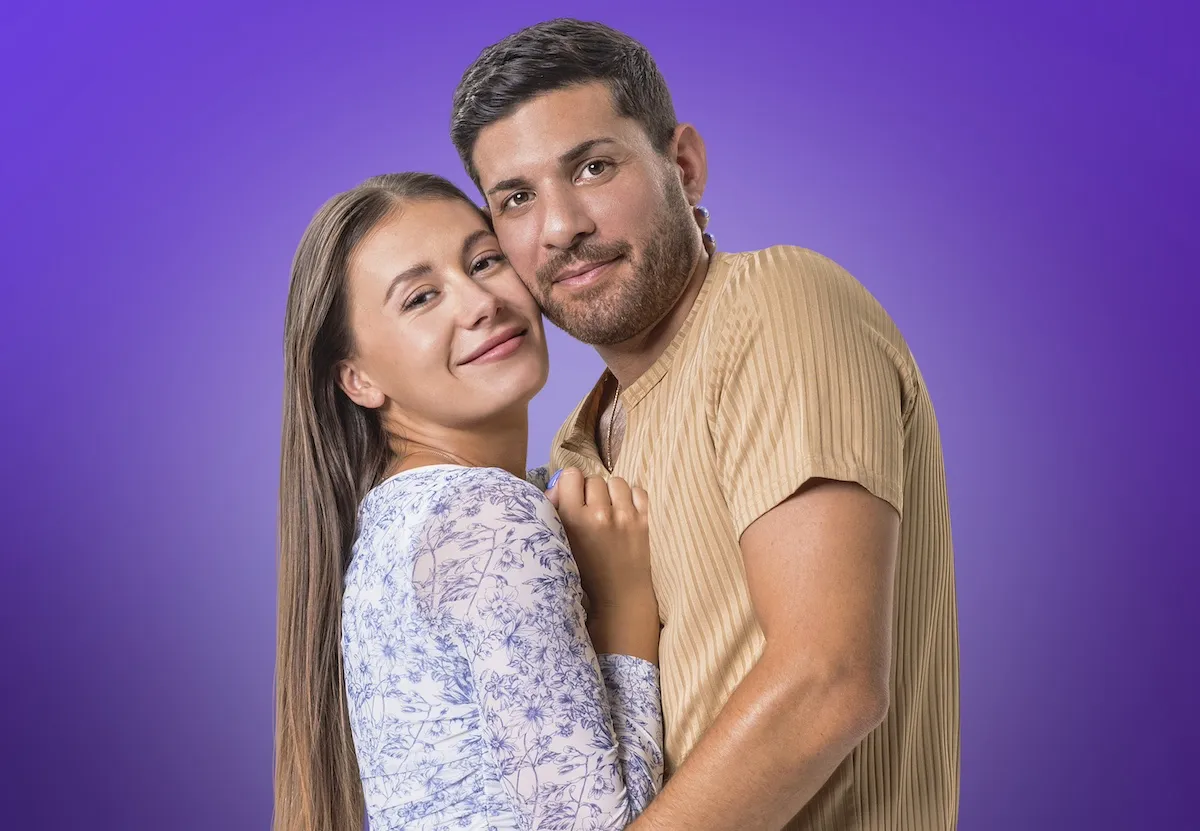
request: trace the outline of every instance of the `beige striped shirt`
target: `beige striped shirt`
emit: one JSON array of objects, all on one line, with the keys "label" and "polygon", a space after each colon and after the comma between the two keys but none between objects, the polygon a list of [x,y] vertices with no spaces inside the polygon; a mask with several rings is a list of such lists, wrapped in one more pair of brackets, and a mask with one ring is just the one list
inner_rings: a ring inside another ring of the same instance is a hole
[{"label": "beige striped shirt", "polygon": [[[942,454],[934,412],[919,370],[895,324],[864,287],[835,263],[809,250],[780,246],[756,252],[716,255],[683,327],[651,368],[620,394],[628,425],[614,472],[650,492],[652,567],[663,625],[660,655],[668,773],[680,765],[760,656],[764,641],[750,601],[738,540],[747,527],[813,477],[853,481],[894,506],[902,518],[895,582],[893,663],[888,717],[852,753],[788,828],[812,831],[951,829],[957,819],[959,790],[958,646],[951,538]],[[604,474],[593,436],[601,382],[561,427],[552,452],[553,465]]]}]

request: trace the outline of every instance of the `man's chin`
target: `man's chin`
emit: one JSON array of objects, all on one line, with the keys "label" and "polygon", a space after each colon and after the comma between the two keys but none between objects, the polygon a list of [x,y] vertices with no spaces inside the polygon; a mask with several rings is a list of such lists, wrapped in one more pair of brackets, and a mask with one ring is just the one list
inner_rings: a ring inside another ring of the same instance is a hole
[{"label": "man's chin", "polygon": [[613,325],[612,322],[592,319],[580,315],[563,314],[558,310],[544,309],[545,317],[558,328],[577,340],[592,346],[608,346],[620,343],[633,335],[626,336],[621,327]]},{"label": "man's chin", "polygon": [[627,326],[603,326],[592,324],[572,324],[558,326],[573,338],[581,342],[594,347],[610,347],[630,341],[638,335],[640,331],[629,331]]},{"label": "man's chin", "polygon": [[641,329],[630,331],[631,322],[643,317],[641,309],[627,309],[624,313],[614,310],[618,307],[626,307],[619,297],[609,298],[609,292],[598,286],[596,291],[590,291],[585,294],[574,292],[567,298],[552,292],[549,298],[540,302],[545,318],[575,339],[592,346],[611,346],[629,340],[637,335]]}]

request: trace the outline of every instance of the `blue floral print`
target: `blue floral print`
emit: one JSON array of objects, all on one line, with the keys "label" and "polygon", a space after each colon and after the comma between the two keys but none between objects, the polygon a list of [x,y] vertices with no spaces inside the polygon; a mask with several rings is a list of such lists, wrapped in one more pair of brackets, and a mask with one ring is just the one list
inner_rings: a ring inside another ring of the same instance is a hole
[{"label": "blue floral print", "polygon": [[358,534],[345,582],[342,644],[349,713],[372,831],[400,829],[521,829],[531,831],[589,831],[624,828],[644,809],[663,783],[662,724],[657,666],[631,656],[595,654],[587,634],[579,575],[558,515],[542,493],[547,471],[535,470],[527,482],[499,469],[438,465],[403,472],[371,490],[360,508]]}]

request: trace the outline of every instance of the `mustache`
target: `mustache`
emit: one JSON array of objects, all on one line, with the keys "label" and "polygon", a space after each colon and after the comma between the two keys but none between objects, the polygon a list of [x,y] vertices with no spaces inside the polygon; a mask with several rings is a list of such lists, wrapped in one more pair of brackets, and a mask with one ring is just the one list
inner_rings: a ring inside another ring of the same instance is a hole
[{"label": "mustache", "polygon": [[548,287],[556,276],[570,266],[583,263],[608,261],[624,256],[628,257],[632,252],[632,246],[626,242],[601,243],[584,241],[558,254],[536,271],[536,276],[539,284]]}]

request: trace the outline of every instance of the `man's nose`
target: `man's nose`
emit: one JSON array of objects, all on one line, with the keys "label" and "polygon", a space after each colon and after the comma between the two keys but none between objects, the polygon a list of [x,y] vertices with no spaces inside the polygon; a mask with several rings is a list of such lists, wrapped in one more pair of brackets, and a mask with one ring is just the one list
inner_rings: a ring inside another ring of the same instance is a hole
[{"label": "man's nose", "polygon": [[595,232],[595,225],[579,200],[570,193],[552,193],[544,195],[542,240],[545,247],[563,250],[571,248],[583,238]]}]

